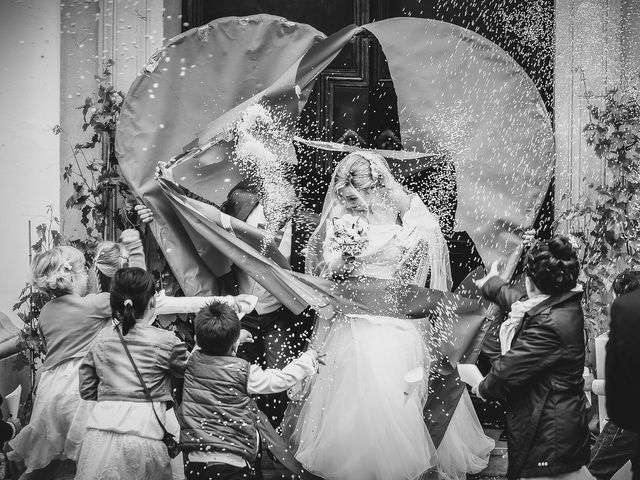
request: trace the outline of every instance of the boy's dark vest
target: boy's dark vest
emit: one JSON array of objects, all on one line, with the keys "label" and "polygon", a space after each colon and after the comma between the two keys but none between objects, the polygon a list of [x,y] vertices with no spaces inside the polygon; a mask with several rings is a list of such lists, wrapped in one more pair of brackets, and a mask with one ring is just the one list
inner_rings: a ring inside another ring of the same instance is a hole
[{"label": "boy's dark vest", "polygon": [[192,354],[188,362],[184,377],[183,397],[178,416],[181,428],[180,441],[186,452],[197,450],[232,454],[240,456],[250,463],[255,461],[257,453],[257,435],[255,407],[247,391],[247,386],[250,364],[246,361],[236,357],[207,355],[197,349]]}]

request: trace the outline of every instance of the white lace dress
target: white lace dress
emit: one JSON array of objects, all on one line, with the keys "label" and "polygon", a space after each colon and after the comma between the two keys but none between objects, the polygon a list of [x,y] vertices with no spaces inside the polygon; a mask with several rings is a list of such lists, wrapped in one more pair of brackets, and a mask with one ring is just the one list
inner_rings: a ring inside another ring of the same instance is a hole
[{"label": "white lace dress", "polygon": [[[163,433],[154,414],[150,403],[144,402],[114,401],[98,401],[88,418],[86,434],[79,453],[76,480],[170,480],[172,476],[170,461],[166,447],[161,440]],[[161,420],[166,423],[165,403],[154,402],[154,407]]]},{"label": "white lace dress", "polygon": [[[434,467],[449,479],[464,479],[467,473],[476,473],[486,467],[494,442],[485,436],[466,392],[456,410],[441,445],[436,450],[423,420],[423,407],[428,392],[429,348],[425,339],[427,335],[418,329],[419,322],[385,316],[337,314],[320,349],[326,356],[326,362],[310,385],[291,438],[296,458],[309,470],[328,480],[406,480],[415,478]],[[428,210],[415,195],[410,210],[403,218],[403,224],[371,225],[368,235],[369,243],[362,255],[358,257],[359,265],[350,275],[363,278],[394,279],[398,265],[402,262],[414,234],[422,228]],[[423,367],[425,375],[412,394],[404,375],[418,367]],[[337,254],[325,249],[325,261]],[[379,303],[392,300],[380,297]],[[332,234],[328,227],[327,238]]]}]

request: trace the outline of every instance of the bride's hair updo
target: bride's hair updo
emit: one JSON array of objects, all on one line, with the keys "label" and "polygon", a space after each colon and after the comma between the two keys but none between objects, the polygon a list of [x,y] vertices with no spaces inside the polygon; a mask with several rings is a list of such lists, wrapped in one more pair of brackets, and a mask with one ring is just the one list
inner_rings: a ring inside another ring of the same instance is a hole
[{"label": "bride's hair updo", "polygon": [[336,167],[334,176],[335,180],[334,186],[336,194],[343,188],[350,186],[359,191],[363,191],[383,185],[381,174],[376,169],[372,167],[371,161],[357,153],[351,153],[341,160]]},{"label": "bride's hair updo", "polygon": [[568,292],[576,286],[579,273],[579,264],[575,250],[567,237],[558,235],[547,241],[538,241],[530,249],[525,260],[525,273],[542,293],[553,295]]}]

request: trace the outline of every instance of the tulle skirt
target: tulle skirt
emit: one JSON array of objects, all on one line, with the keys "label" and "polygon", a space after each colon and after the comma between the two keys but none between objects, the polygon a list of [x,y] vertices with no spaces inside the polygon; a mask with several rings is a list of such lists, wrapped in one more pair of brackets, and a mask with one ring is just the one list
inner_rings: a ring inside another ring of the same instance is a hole
[{"label": "tulle skirt", "polygon": [[441,475],[450,480],[465,480],[467,474],[477,474],[487,467],[490,454],[495,446],[494,440],[484,434],[480,423],[466,388],[456,408],[443,438],[437,450],[437,469]]},{"label": "tulle skirt", "polygon": [[131,434],[125,434],[89,428],[81,448],[75,480],[172,480],[170,461],[166,447],[162,441]]},{"label": "tulle skirt", "polygon": [[[360,316],[335,319],[321,350],[326,354],[326,359],[317,376],[307,384],[299,402],[291,405],[286,417],[284,428],[296,457],[308,470],[328,480],[408,480],[418,478],[432,468],[449,480],[464,480],[467,473],[477,473],[486,467],[494,442],[484,434],[467,392],[461,398],[437,452],[423,420],[423,405],[426,400],[429,364],[428,347],[415,322],[380,316]],[[405,375],[418,367],[423,367],[425,374],[419,385],[406,382]]]},{"label": "tulle skirt", "polygon": [[124,479],[137,480],[155,479],[168,480],[172,479],[172,469],[166,446],[162,441],[163,432],[155,413],[169,431],[179,429],[173,409],[166,411],[166,404],[159,402],[152,403],[121,400],[106,400],[98,402],[88,418],[86,435],[82,444],[77,464],[76,480],[87,480],[91,479],[114,480]]},{"label": "tulle skirt", "polygon": [[95,402],[82,400],[79,393],[78,367],[83,358],[77,358],[64,363],[50,370],[43,371],[41,375],[30,421],[10,443],[12,450],[9,454],[10,459],[17,461],[23,460],[29,471],[45,467],[55,459],[66,459],[77,460],[80,445],[84,436],[87,420]]},{"label": "tulle skirt", "polygon": [[422,418],[422,400],[424,385],[409,395],[405,395],[408,389],[404,379],[406,373],[418,367],[424,367],[429,363],[424,343],[413,322],[384,317],[336,318],[325,342],[326,363],[315,378],[302,405],[290,439],[296,458],[310,471],[328,480],[398,480],[413,479],[429,469],[435,462],[435,449]]}]

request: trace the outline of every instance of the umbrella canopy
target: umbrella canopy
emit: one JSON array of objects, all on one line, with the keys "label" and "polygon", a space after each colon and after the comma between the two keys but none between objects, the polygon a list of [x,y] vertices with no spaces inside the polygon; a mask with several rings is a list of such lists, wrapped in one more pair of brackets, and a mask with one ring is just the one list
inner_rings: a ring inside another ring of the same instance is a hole
[{"label": "umbrella canopy", "polygon": [[[398,157],[388,159],[394,171],[410,173],[434,163],[429,154],[446,155],[456,166],[458,188],[457,229],[468,231],[485,263],[518,254],[519,241],[513,232],[532,225],[551,178],[554,155],[554,142],[550,120],[534,83],[510,56],[492,42],[464,28],[434,20],[411,18],[394,18],[358,27],[348,26],[328,38],[311,27],[267,14],[243,18],[229,17],[215,21],[174,38],[156,54],[132,86],[126,98],[119,123],[116,146],[122,172],[136,194],[153,209],[156,219],[152,227],[171,267],[187,294],[218,293],[215,278],[226,270],[224,259],[211,247],[190,239],[198,236],[181,222],[152,176],[157,162],[184,155],[175,169],[176,181],[195,193],[219,204],[243,175],[233,160],[235,144],[233,127],[247,107],[258,102],[278,110],[278,121],[291,132],[316,78],[348,42],[364,28],[377,38],[387,58],[398,100],[398,110],[403,144],[407,150],[427,153],[420,159]],[[202,257],[216,258],[223,267],[211,269]]]}]

